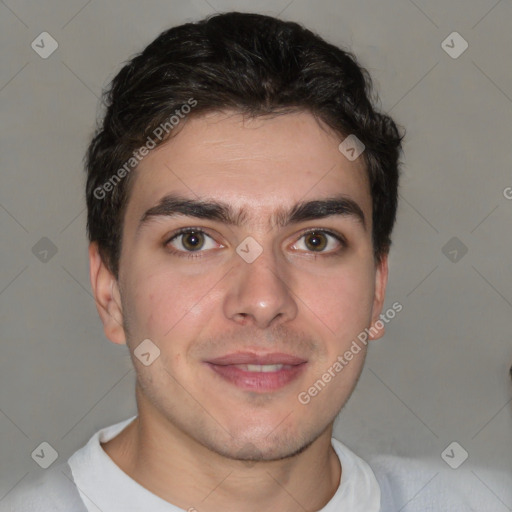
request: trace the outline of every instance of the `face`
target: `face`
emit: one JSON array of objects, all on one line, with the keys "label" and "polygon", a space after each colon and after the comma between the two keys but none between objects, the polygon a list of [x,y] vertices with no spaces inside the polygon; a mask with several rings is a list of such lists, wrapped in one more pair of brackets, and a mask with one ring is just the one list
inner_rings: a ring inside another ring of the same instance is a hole
[{"label": "face", "polygon": [[[118,283],[100,262],[93,280],[105,291],[105,310],[102,315],[107,336],[116,343],[128,343],[137,375],[139,414],[160,419],[216,453],[233,458],[278,459],[297,453],[327,431],[354,388],[364,363],[365,346],[337,372],[332,369],[362,331],[378,319],[382,306],[387,276],[387,260],[376,266],[372,243],[372,203],[362,156],[351,162],[337,149],[342,139],[320,124],[308,112],[245,120],[238,114],[213,113],[188,120],[176,136],[149,154],[140,164],[133,181],[125,215]],[[140,343],[148,338],[161,352],[147,367],[133,355]],[[307,392],[317,382],[316,393]],[[109,302],[107,289],[113,293]]]}]

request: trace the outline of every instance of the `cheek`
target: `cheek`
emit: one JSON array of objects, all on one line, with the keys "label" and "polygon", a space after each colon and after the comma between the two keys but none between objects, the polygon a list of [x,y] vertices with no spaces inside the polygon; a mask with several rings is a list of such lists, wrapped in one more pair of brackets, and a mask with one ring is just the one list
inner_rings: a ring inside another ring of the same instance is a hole
[{"label": "cheek", "polygon": [[316,282],[306,282],[300,295],[311,298],[306,303],[319,319],[337,339],[348,340],[357,335],[369,325],[373,301],[374,283],[374,274],[370,266],[359,263],[345,268],[341,268],[329,278]]},{"label": "cheek", "polygon": [[157,340],[163,340],[175,337],[178,331],[183,335],[189,331],[191,335],[201,326],[201,319],[205,317],[213,306],[209,293],[215,282],[206,276],[185,276],[169,271],[163,272],[155,272],[149,275],[132,274],[128,288],[132,291],[128,301],[128,312],[130,316],[128,322],[131,327],[131,334],[138,337],[146,337]]}]

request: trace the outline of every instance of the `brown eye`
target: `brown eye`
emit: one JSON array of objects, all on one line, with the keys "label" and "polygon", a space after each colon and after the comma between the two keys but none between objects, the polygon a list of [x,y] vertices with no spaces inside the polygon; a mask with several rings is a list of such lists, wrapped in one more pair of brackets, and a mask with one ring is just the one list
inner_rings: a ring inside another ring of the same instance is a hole
[{"label": "brown eye", "polygon": [[193,251],[201,249],[204,244],[204,234],[200,232],[189,232],[181,235],[182,237],[182,245],[186,250]]},{"label": "brown eye", "polygon": [[189,253],[194,252],[201,253],[210,249],[214,249],[219,247],[211,236],[199,229],[189,228],[184,228],[173,235],[165,244],[170,249],[178,253]]},{"label": "brown eye", "polygon": [[325,233],[319,232],[310,232],[305,235],[305,244],[308,249],[312,251],[323,251],[327,245],[328,241]]},{"label": "brown eye", "polygon": [[317,253],[321,255],[328,256],[339,254],[347,247],[345,240],[341,234],[322,229],[312,229],[309,231],[303,232],[302,235],[292,247],[293,250],[297,250],[301,252]]}]

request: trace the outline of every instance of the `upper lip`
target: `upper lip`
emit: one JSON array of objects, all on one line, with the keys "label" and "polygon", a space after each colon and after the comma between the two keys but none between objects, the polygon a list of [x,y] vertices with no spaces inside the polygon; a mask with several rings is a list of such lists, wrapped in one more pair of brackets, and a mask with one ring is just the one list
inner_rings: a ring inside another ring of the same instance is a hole
[{"label": "upper lip", "polygon": [[249,352],[238,352],[225,355],[212,359],[206,360],[207,363],[219,365],[237,365],[242,364],[265,365],[281,364],[286,365],[298,365],[307,362],[307,360],[303,358],[289,354],[283,353],[274,353],[260,354]]}]

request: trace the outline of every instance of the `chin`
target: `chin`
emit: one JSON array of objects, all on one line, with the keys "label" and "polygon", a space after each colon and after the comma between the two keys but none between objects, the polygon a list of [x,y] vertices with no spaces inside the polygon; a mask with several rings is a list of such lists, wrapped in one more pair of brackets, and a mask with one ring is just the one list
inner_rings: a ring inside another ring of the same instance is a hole
[{"label": "chin", "polygon": [[297,427],[288,426],[285,430],[279,426],[272,431],[267,425],[264,430],[259,427],[238,427],[239,435],[233,435],[223,442],[205,443],[208,448],[224,457],[249,463],[280,460],[293,457],[307,449],[326,429],[319,427],[313,432],[297,432]]}]

